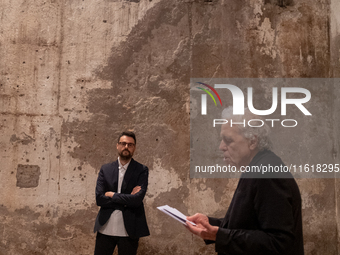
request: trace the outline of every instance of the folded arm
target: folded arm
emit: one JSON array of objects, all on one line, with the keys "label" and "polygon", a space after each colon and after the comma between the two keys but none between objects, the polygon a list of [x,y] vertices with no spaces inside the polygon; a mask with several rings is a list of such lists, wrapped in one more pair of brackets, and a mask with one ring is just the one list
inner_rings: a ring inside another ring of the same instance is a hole
[{"label": "folded arm", "polygon": [[148,183],[148,167],[144,166],[143,170],[140,174],[137,182],[137,186],[132,190],[131,194],[116,193],[111,191],[107,191],[105,187],[105,179],[104,174],[102,169],[100,170],[97,181],[96,190],[96,202],[98,206],[110,208],[118,208],[122,206],[131,207],[137,207],[141,205],[145,195],[147,189]]},{"label": "folded arm", "polygon": [[102,168],[101,168],[99,173],[98,176],[95,193],[96,195],[96,202],[97,206],[112,208],[116,209],[115,208],[115,204],[111,203],[110,197],[105,195],[106,191],[105,182],[104,172]]},{"label": "folded arm", "polygon": [[[137,186],[140,186],[140,190],[136,193],[134,194],[130,194],[116,193],[112,196],[111,201],[114,203],[120,204],[125,206],[134,208],[140,206],[145,196],[148,184],[148,168],[144,165],[143,171],[140,175],[138,179]],[[132,193],[134,193],[133,190]]]}]

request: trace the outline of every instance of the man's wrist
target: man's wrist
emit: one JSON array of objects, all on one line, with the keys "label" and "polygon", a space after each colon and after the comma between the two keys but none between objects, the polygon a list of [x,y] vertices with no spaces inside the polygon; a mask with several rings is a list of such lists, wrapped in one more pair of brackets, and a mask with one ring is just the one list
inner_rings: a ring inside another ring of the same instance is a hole
[{"label": "man's wrist", "polygon": [[113,192],[109,191],[105,193],[105,196],[112,198],[115,193],[116,192]]}]

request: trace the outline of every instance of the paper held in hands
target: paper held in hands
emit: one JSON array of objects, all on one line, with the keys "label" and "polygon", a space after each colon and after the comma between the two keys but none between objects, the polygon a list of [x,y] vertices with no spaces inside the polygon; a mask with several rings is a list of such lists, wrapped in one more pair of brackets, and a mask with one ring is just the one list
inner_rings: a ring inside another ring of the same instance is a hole
[{"label": "paper held in hands", "polygon": [[[160,206],[156,208],[163,212],[180,222],[185,225],[187,225],[186,222],[187,221],[186,217],[186,216],[176,209],[171,207],[167,205],[163,205],[165,206]],[[190,221],[188,221],[190,223],[195,226],[196,226],[196,224]]]}]

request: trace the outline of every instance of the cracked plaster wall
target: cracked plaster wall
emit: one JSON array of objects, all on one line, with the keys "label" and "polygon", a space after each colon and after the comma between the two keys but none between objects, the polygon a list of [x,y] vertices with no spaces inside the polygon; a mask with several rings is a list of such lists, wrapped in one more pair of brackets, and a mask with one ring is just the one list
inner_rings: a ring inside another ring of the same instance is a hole
[{"label": "cracked plaster wall", "polygon": [[[223,218],[237,183],[234,179],[189,179],[189,81],[191,77],[339,77],[339,49],[340,6],[337,1],[323,0],[314,1],[302,0],[142,0],[138,1],[110,0],[99,1],[87,0],[66,1],[62,0],[1,0],[0,5],[0,157],[1,161],[0,172],[0,254],[92,254],[95,236],[92,231],[97,209],[94,199],[94,188],[100,165],[116,158],[115,143],[120,130],[131,128],[137,133],[138,145],[135,159],[150,167],[149,188],[145,200],[146,210],[151,236],[141,240],[139,254],[213,254],[214,246],[204,246],[202,241],[184,231],[183,227],[170,221],[154,208],[160,205],[169,204],[188,214],[200,212]],[[302,180],[298,181],[302,195],[306,254],[339,254],[338,219],[340,186],[337,180]],[[335,120],[325,157],[338,162],[338,110],[339,103],[332,101],[330,112]],[[339,95],[339,88],[333,87],[333,94]],[[309,137],[304,137],[302,144],[307,146]]]}]

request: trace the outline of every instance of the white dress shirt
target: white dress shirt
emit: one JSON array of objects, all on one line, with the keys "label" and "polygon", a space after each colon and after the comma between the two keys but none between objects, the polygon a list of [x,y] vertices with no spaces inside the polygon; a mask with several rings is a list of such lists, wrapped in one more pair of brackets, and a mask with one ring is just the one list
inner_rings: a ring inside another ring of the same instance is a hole
[{"label": "white dress shirt", "polygon": [[[103,225],[99,231],[100,233],[111,236],[118,236],[122,237],[124,236],[128,236],[128,234],[125,228],[122,211],[117,209],[112,212],[112,213],[108,221]],[[117,193],[121,193],[121,188],[124,177],[127,169],[131,160],[126,164],[123,166],[121,163],[119,157],[118,159],[119,167],[118,186]]]}]

